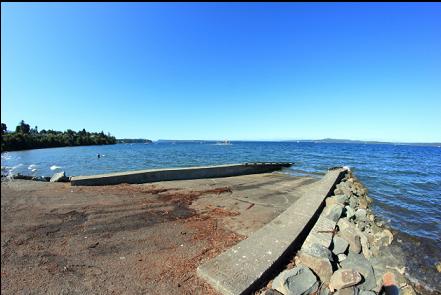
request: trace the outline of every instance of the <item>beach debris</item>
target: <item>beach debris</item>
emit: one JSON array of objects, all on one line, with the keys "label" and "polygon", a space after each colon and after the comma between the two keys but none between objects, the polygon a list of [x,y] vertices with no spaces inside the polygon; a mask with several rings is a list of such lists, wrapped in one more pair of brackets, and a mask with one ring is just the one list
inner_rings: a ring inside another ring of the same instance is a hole
[{"label": "beach debris", "polygon": [[316,277],[312,271],[308,267],[302,266],[297,266],[292,269],[284,271],[277,276],[272,283],[272,288],[281,293],[285,295],[305,295],[314,293],[318,290],[319,284]]}]

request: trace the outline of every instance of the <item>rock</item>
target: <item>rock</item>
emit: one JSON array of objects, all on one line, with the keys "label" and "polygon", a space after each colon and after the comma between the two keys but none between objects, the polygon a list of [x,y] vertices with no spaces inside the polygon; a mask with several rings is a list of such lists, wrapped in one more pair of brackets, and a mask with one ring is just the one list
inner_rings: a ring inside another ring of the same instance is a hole
[{"label": "rock", "polygon": [[322,245],[314,243],[312,244],[308,244],[306,245],[304,244],[299,252],[300,253],[306,254],[312,256],[320,258],[323,258],[328,260],[333,261],[332,254],[330,250]]},{"label": "rock", "polygon": [[355,211],[352,207],[348,206],[345,206],[345,210],[346,218],[347,216],[348,220],[350,220],[354,218],[355,218]]},{"label": "rock", "polygon": [[306,247],[306,244],[314,244],[314,243],[322,245],[326,248],[330,248],[332,242],[333,232],[329,232],[336,227],[336,222],[326,217],[322,214],[317,221],[304,242],[303,247]]},{"label": "rock", "polygon": [[51,177],[50,182],[64,182],[68,180],[69,179],[65,176],[65,172],[63,171],[61,172],[56,173]]},{"label": "rock", "polygon": [[437,264],[435,265],[438,272],[441,272],[441,262],[437,262],[439,263],[435,263]]},{"label": "rock", "polygon": [[337,187],[334,191],[334,195],[338,195],[343,193],[343,192],[340,187],[339,189],[337,184]]},{"label": "rock", "polygon": [[349,242],[350,248],[349,248],[351,251],[351,246],[354,251],[359,247],[353,243],[358,243],[354,237],[358,235],[360,238],[360,240],[362,247],[363,254],[368,258],[371,257],[371,254],[368,240],[366,236],[348,220],[345,218],[343,218],[339,220],[337,224],[340,230],[338,235],[345,239],[345,240]]},{"label": "rock", "polygon": [[359,208],[363,209],[367,209],[368,207],[368,203],[366,199],[364,198],[366,197],[360,197],[359,200]]},{"label": "rock", "polygon": [[362,248],[361,239],[359,235],[355,235],[357,236],[354,236],[353,243],[351,243],[350,250],[351,252],[356,253],[360,253],[362,252]]},{"label": "rock", "polygon": [[267,291],[266,289],[265,295],[283,295],[283,293],[281,293],[278,291],[274,289],[268,289]]},{"label": "rock", "polygon": [[415,291],[412,287],[408,285],[403,288],[401,288],[401,292],[399,293],[402,295],[416,295],[417,293]]},{"label": "rock", "polygon": [[360,290],[359,295],[375,295],[377,294],[373,291],[370,291]]},{"label": "rock", "polygon": [[393,235],[391,231],[387,229],[385,229],[376,233],[375,234],[373,238],[374,239],[374,243],[380,246],[387,246],[391,244],[393,240]]},{"label": "rock", "polygon": [[357,198],[352,196],[351,198],[350,196],[349,202],[349,206],[353,208],[359,207],[358,206],[358,200]]},{"label": "rock", "polygon": [[345,260],[340,263],[343,268],[351,269],[355,270],[363,276],[364,281],[357,286],[359,288],[362,290],[371,290],[376,287],[376,280],[373,268],[369,261],[361,254],[358,254],[350,252]]},{"label": "rock", "polygon": [[349,243],[344,239],[338,236],[334,236],[333,241],[333,245],[332,252],[337,255],[346,252],[349,246]]},{"label": "rock", "polygon": [[366,209],[358,209],[355,213],[355,217],[357,221],[366,221],[367,219],[367,213]]},{"label": "rock", "polygon": [[360,273],[351,269],[338,269],[338,270],[334,272],[330,280],[329,288],[333,291],[334,290],[338,290],[356,285],[357,284],[362,280]]},{"label": "rock", "polygon": [[328,218],[336,222],[339,220],[342,214],[343,210],[343,205],[337,203],[326,207],[325,208],[323,212],[324,215]]},{"label": "rock", "polygon": [[347,288],[341,289],[334,293],[336,295],[359,295],[359,289],[355,287],[349,287]]},{"label": "rock", "polygon": [[373,203],[373,199],[366,195],[365,197],[367,202],[369,203],[367,204],[372,204]]},{"label": "rock", "polygon": [[338,203],[339,203],[343,205],[344,205],[348,202],[349,198],[349,197],[343,194],[338,194],[340,195],[335,195],[334,197]]},{"label": "rock", "polygon": [[332,254],[330,250],[318,244],[312,244],[307,247],[303,247],[298,253],[298,258],[300,263],[308,267],[313,270],[315,274],[319,277],[321,281],[328,284],[333,272],[332,270],[332,266],[330,261],[333,261]]},{"label": "rock", "polygon": [[41,181],[45,182],[47,181],[45,177],[39,176],[35,176],[34,178],[33,176],[31,180],[36,181]]},{"label": "rock", "polygon": [[338,254],[337,257],[339,262],[340,262],[346,259],[347,256],[344,254]]},{"label": "rock", "polygon": [[325,199],[325,203],[326,207],[329,207],[337,203],[337,199],[334,197],[330,197]]},{"label": "rock", "polygon": [[319,295],[329,295],[330,293],[330,291],[323,283],[320,287],[318,294]]},{"label": "rock", "polygon": [[276,277],[272,283],[272,288],[281,293],[287,295],[305,295],[313,293],[318,290],[319,284],[316,277],[312,271],[307,267],[301,266],[297,266],[294,268],[289,270],[285,270]]}]

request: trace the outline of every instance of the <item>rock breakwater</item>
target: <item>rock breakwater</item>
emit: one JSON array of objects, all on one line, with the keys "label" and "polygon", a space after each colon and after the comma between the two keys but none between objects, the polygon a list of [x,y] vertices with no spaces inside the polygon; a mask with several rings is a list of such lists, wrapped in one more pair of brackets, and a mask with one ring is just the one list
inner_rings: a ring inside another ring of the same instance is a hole
[{"label": "rock breakwater", "polygon": [[[405,262],[392,255],[388,248],[394,238],[393,233],[372,212],[370,208],[372,200],[368,195],[368,191],[349,169],[345,176],[340,183],[336,185],[333,195],[325,200],[325,207],[302,246],[286,269],[282,272],[267,286],[271,287],[264,292],[268,294],[308,294],[313,291],[317,294],[347,294],[351,295],[364,294],[383,294],[385,286],[384,277],[393,277],[395,285],[400,294],[417,294],[406,276]],[[311,270],[316,275],[316,280],[311,280],[310,276],[306,279],[300,277],[309,274],[304,268]],[[301,282],[306,286],[294,286],[293,282]]]}]

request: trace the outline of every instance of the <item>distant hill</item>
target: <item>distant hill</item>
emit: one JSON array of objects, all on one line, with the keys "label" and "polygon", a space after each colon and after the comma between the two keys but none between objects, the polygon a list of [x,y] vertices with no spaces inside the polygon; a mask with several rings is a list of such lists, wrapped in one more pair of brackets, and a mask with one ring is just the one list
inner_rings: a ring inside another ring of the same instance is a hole
[{"label": "distant hill", "polygon": [[117,139],[116,142],[119,143],[152,143],[152,141],[148,139]]},{"label": "distant hill", "polygon": [[339,139],[325,138],[327,139],[311,140],[288,140],[283,142],[306,142],[327,143],[344,143],[348,144],[352,143],[357,144],[386,144],[403,145],[407,145],[428,146],[441,146],[441,143],[437,142],[429,143],[415,143],[399,142],[395,142],[373,141],[354,140],[344,139]]}]

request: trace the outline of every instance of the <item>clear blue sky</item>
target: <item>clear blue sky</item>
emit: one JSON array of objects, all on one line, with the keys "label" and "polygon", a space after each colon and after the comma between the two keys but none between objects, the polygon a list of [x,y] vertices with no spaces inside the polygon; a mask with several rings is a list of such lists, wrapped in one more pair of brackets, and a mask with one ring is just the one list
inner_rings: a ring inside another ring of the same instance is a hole
[{"label": "clear blue sky", "polygon": [[184,139],[250,139],[259,140],[339,138],[375,140],[427,142],[441,141],[441,4],[304,4],[300,3],[216,4],[120,4],[28,4],[1,3],[1,119],[12,130],[21,119],[40,128],[61,130],[70,129],[109,132],[119,138]]}]

